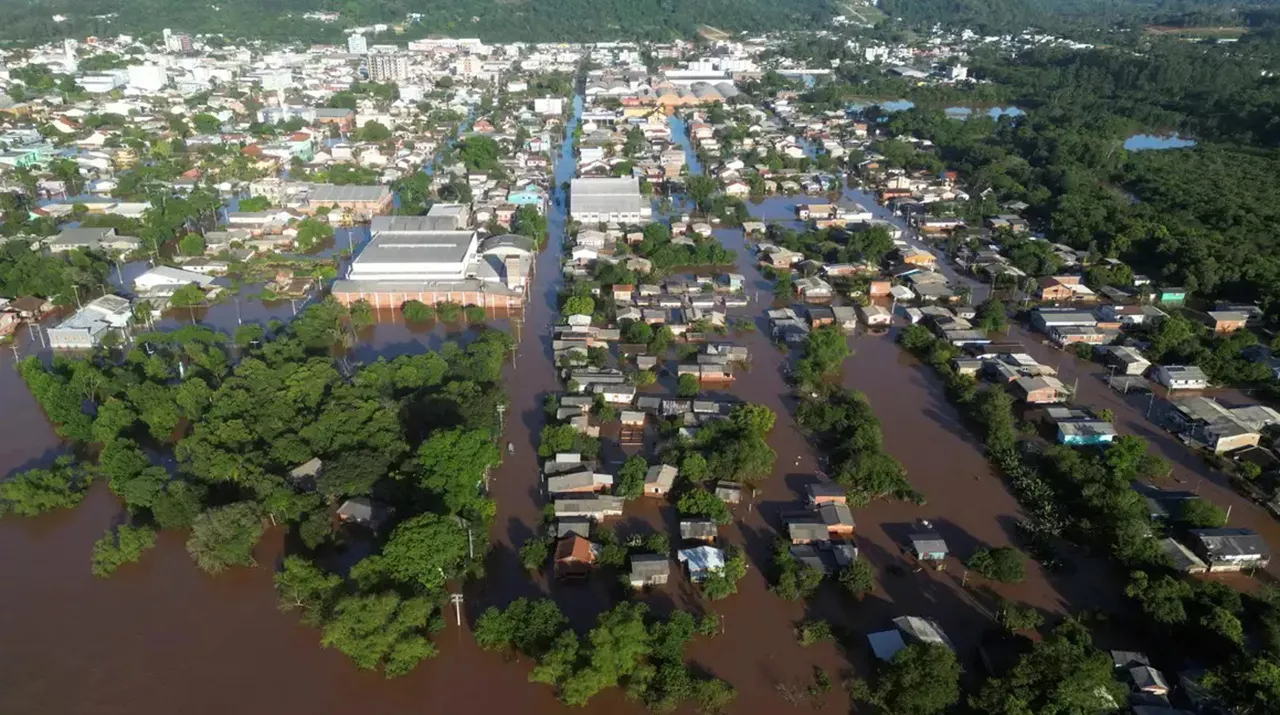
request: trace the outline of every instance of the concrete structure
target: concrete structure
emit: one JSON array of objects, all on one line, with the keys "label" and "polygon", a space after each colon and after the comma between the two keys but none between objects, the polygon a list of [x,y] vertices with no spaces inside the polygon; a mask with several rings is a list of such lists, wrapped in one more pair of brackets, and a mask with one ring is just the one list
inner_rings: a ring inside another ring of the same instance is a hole
[{"label": "concrete structure", "polygon": [[207,288],[213,284],[214,280],[211,276],[200,273],[164,266],[157,266],[134,279],[134,289],[141,294],[153,294],[166,292],[170,293],[177,288],[191,284],[195,284],[202,288]]},{"label": "concrete structure", "polygon": [[1200,396],[1175,399],[1169,417],[1175,428],[1218,453],[1259,445],[1261,431],[1264,427],[1280,423],[1280,412],[1266,406],[1256,405],[1233,408],[1225,407],[1213,399]]},{"label": "concrete structure", "polygon": [[1208,388],[1208,377],[1199,366],[1185,366],[1169,365],[1157,367],[1153,375],[1155,380],[1170,390],[1203,390]]},{"label": "concrete structure", "polygon": [[1237,571],[1249,568],[1265,568],[1269,563],[1269,548],[1260,535],[1250,529],[1219,528],[1191,530],[1192,548],[1206,562],[1209,571]]}]

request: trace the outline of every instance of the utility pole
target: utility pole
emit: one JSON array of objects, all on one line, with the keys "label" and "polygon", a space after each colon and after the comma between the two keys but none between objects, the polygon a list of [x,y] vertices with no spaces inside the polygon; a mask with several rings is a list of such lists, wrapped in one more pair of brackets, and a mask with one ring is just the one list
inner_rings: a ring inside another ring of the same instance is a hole
[{"label": "utility pole", "polygon": [[1150,417],[1154,402],[1155,394],[1153,390],[1150,395],[1149,403],[1146,412],[1145,417],[1149,419]]},{"label": "utility pole", "polygon": [[81,309],[83,308],[80,301],[78,290],[78,286],[74,284],[72,286],[76,299],[78,308]]},{"label": "utility pole", "polygon": [[1232,505],[1229,504],[1227,508],[1225,517],[1224,518],[1224,526],[1229,522],[1230,514],[1231,516]]},{"label": "utility pole", "polygon": [[462,626],[461,617],[461,609],[464,599],[463,593],[455,593],[450,596],[451,603],[455,606],[456,618],[456,622],[458,627]]},{"label": "utility pole", "polygon": [[496,407],[498,414],[499,423],[500,429],[504,424],[504,417],[506,409],[506,403],[498,403]]}]

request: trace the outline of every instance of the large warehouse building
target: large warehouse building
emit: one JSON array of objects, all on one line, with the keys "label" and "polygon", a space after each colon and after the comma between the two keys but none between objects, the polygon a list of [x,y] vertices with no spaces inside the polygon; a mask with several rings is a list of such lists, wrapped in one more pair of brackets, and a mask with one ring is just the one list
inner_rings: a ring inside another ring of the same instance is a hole
[{"label": "large warehouse building", "polygon": [[535,248],[530,240],[520,236],[495,236],[479,242],[475,231],[442,229],[444,223],[439,216],[387,216],[374,218],[371,227],[372,239],[353,261],[344,280],[335,281],[333,295],[345,305],[363,299],[378,308],[397,308],[412,299],[430,305],[447,302],[486,307],[513,308],[523,306]]},{"label": "large warehouse building", "polygon": [[573,220],[586,224],[638,224],[650,221],[652,213],[650,202],[640,194],[639,179],[632,177],[620,178],[574,178],[571,183],[570,215]]}]

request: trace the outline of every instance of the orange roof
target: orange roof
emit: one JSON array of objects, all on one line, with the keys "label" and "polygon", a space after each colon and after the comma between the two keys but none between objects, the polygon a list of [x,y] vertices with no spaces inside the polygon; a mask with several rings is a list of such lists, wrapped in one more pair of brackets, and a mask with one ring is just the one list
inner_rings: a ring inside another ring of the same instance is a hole
[{"label": "orange roof", "polygon": [[559,541],[557,545],[556,556],[556,561],[576,561],[586,563],[594,563],[595,557],[591,542],[585,538],[574,534]]}]

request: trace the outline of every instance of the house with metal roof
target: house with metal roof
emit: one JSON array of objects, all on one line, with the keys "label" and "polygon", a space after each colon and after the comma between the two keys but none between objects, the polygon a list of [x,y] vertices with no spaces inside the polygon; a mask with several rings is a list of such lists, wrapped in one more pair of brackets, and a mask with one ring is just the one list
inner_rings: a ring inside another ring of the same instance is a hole
[{"label": "house with metal roof", "polygon": [[641,195],[638,179],[634,177],[616,178],[574,178],[570,184],[570,215],[573,220],[586,224],[610,223],[619,224],[635,224],[648,222],[653,214],[649,202]]},{"label": "house with metal roof", "polygon": [[637,588],[656,585],[663,585],[668,582],[670,571],[670,561],[666,555],[652,554],[634,554],[630,556],[631,570],[629,577],[629,582],[632,587]]},{"label": "house with metal roof", "polygon": [[679,562],[686,565],[691,581],[702,582],[714,572],[721,570],[725,567],[725,552],[718,548],[706,545],[678,551],[677,556]]},{"label": "house with metal roof", "polygon": [[1240,528],[1218,528],[1190,530],[1192,548],[1206,563],[1209,571],[1237,571],[1249,568],[1264,568],[1269,564],[1270,556],[1269,547],[1260,535],[1252,530]]}]

